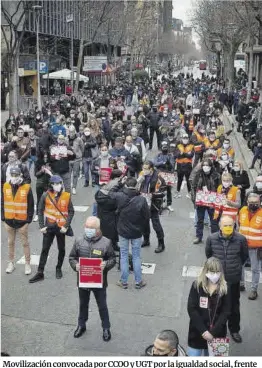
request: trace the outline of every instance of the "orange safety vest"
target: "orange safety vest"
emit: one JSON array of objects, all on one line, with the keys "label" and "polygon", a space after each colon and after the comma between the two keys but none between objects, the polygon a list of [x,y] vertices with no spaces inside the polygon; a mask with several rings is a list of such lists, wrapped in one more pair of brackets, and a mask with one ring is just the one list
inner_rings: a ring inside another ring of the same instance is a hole
[{"label": "orange safety vest", "polygon": [[239,215],[239,226],[240,224],[239,232],[246,237],[248,245],[248,247],[253,248],[258,248],[262,247],[262,208],[261,208],[255,212],[251,218],[250,217],[250,213],[247,206],[245,206],[240,210]]},{"label": "orange safety vest", "polygon": [[213,142],[209,142],[211,141],[206,137],[204,141],[205,148],[206,150],[210,148],[212,148],[216,150],[217,150],[220,143],[219,139],[217,139]]},{"label": "orange safety vest", "polygon": [[[191,152],[194,150],[194,145],[190,144],[187,144],[185,147],[183,144],[179,144],[178,147],[177,147],[181,154]],[[194,158],[177,158],[176,160],[177,164],[179,164],[192,163],[193,159]]]},{"label": "orange safety vest", "polygon": [[[222,210],[222,215],[224,215],[232,217],[234,220],[235,222],[238,213],[238,209],[225,205],[223,205],[221,210],[221,207],[220,210],[216,208],[215,210],[215,214],[218,215]],[[227,199],[233,202],[235,202],[236,201],[237,193],[239,190],[239,188],[233,185],[229,190],[226,196]],[[222,189],[223,187],[224,186],[220,185],[219,186],[217,189],[217,193],[220,194],[222,193]]]},{"label": "orange safety vest", "polygon": [[[46,191],[50,196],[54,202],[56,204],[57,208],[53,204],[47,194],[45,201],[44,217],[45,216],[48,220],[49,223],[56,223],[60,227],[64,226],[66,223],[66,219],[68,216],[68,210],[70,198],[70,193],[66,192],[62,192],[57,202],[55,199],[55,193],[50,191]],[[58,209],[60,210],[62,214],[58,211]],[[61,215],[63,214],[64,216]]]},{"label": "orange safety vest", "polygon": [[194,121],[192,117],[189,122],[189,131],[193,131],[194,129]]},{"label": "orange safety vest", "polygon": [[203,148],[202,142],[203,144],[206,137],[205,136],[201,136],[196,130],[194,133],[197,138],[198,143],[196,144],[195,144],[194,148],[195,152],[202,152]]},{"label": "orange safety vest", "polygon": [[18,187],[18,189],[14,197],[13,198],[12,188],[11,184],[6,182],[3,187],[4,205],[4,215],[5,219],[12,219],[22,221],[26,221],[27,219],[27,211],[28,205],[27,201],[28,195],[30,188],[30,184],[24,184]]},{"label": "orange safety vest", "polygon": [[[233,148],[231,148],[227,151],[226,151],[230,158],[233,158],[235,152]],[[224,150],[222,147],[218,149],[217,152],[217,157],[220,158]]]}]

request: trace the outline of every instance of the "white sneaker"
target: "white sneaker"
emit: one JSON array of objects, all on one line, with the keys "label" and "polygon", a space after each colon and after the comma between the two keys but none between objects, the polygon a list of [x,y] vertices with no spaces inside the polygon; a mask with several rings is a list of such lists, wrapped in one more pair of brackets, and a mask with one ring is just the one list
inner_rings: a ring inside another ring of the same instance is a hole
[{"label": "white sneaker", "polygon": [[7,268],[6,269],[6,273],[10,274],[11,273],[14,271],[15,267],[13,262],[9,262]]},{"label": "white sneaker", "polygon": [[35,215],[34,220],[33,218],[33,222],[37,222],[39,218],[38,219],[38,215]]},{"label": "white sneaker", "polygon": [[74,187],[72,190],[72,194],[75,195],[76,193],[76,189]]},{"label": "white sneaker", "polygon": [[79,176],[79,178],[80,180],[83,176],[82,172]]},{"label": "white sneaker", "polygon": [[171,206],[167,206],[167,208],[170,212],[174,212],[174,210]]},{"label": "white sneaker", "polygon": [[174,198],[181,198],[181,195],[178,191],[174,196]]},{"label": "white sneaker", "polygon": [[30,264],[25,264],[25,275],[30,275],[32,271],[31,268]]}]

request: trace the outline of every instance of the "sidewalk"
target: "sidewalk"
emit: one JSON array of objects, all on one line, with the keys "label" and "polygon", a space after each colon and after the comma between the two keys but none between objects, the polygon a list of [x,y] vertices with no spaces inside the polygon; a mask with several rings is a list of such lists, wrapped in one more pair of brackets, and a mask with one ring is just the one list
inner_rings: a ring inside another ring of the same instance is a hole
[{"label": "sidewalk", "polygon": [[234,116],[229,114],[228,110],[225,109],[223,114],[225,119],[224,118],[225,127],[226,125],[226,130],[231,130],[233,125],[234,126],[233,131],[229,137],[232,142],[233,146],[234,150],[235,148],[237,158],[243,162],[244,168],[248,173],[251,181],[251,185],[253,185],[255,181],[257,176],[260,172],[259,166],[257,162],[255,165],[255,169],[248,169],[251,165],[253,157],[253,152],[249,149],[247,145],[247,141],[243,138],[243,135],[236,130],[236,124]]}]

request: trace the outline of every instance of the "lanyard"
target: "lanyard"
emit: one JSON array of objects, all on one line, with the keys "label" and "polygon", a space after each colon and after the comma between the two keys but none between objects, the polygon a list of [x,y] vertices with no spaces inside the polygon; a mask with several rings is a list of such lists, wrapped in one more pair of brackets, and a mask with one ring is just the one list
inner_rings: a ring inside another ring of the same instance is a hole
[{"label": "lanyard", "polygon": [[220,297],[219,299],[219,294],[218,296],[215,309],[214,314],[212,320],[211,319],[211,311],[209,307],[208,309],[209,317],[210,327],[212,330],[214,321],[216,314],[217,310]]}]

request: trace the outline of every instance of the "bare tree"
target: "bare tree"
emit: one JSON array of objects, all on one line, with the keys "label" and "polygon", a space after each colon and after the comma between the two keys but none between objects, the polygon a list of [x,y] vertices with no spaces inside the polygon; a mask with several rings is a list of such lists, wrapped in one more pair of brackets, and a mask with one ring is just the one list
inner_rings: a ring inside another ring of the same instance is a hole
[{"label": "bare tree", "polygon": [[21,1],[2,1],[1,6],[2,22],[1,26],[2,38],[4,41],[2,48],[2,55],[7,75],[9,94],[9,110],[11,114],[17,112],[18,104],[18,94],[19,84],[18,80],[19,54],[20,46],[24,36],[25,24],[25,20],[28,13],[28,10],[31,5],[31,1]]},{"label": "bare tree", "polygon": [[[117,2],[109,0],[104,1],[100,1],[80,0],[78,3],[78,7],[79,17],[81,25],[81,34],[79,50],[77,66],[76,80],[75,87],[75,92],[78,92],[79,78],[83,59],[83,55],[85,47],[92,45],[95,41],[99,31],[100,31],[101,27],[113,17],[113,9],[117,6]],[[91,33],[87,34],[86,31],[86,25],[91,23]]]}]

